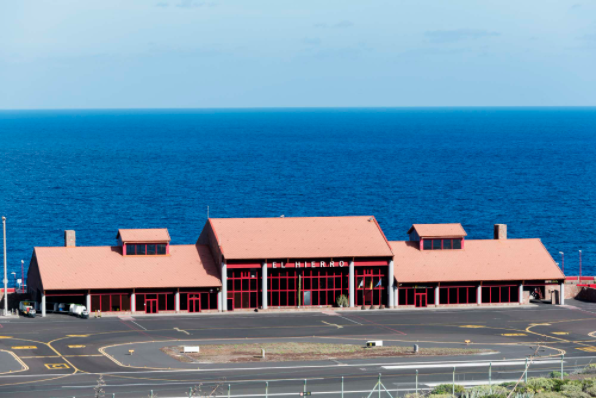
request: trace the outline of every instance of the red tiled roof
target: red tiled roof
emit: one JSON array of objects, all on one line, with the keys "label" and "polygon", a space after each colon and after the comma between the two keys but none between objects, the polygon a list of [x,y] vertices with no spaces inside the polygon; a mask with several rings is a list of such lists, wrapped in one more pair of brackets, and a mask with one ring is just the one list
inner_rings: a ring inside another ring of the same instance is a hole
[{"label": "red tiled roof", "polygon": [[148,256],[123,256],[121,247],[35,247],[35,253],[44,289],[103,289],[126,288],[205,287],[221,287],[220,271],[215,265],[208,247],[197,245],[170,245],[170,255]]},{"label": "red tiled roof", "polygon": [[408,233],[409,235],[414,229],[420,237],[464,237],[467,235],[465,231],[460,223],[447,223],[445,224],[413,224],[411,228],[409,229]]},{"label": "red tiled roof", "polygon": [[156,229],[118,229],[117,239],[120,237],[123,242],[128,243],[157,243],[170,242],[171,239],[168,232],[167,228],[160,228]]},{"label": "red tiled roof", "polygon": [[303,217],[210,219],[221,251],[226,259],[257,259],[302,258],[359,257],[390,257],[392,253],[387,241],[373,216],[350,216],[348,217]]},{"label": "red tiled roof", "polygon": [[466,240],[464,249],[458,250],[419,250],[419,242],[395,241],[390,243],[394,253],[394,263],[395,277],[399,283],[427,282],[475,281],[521,280],[564,279],[565,277],[539,239],[507,239],[503,240]]}]

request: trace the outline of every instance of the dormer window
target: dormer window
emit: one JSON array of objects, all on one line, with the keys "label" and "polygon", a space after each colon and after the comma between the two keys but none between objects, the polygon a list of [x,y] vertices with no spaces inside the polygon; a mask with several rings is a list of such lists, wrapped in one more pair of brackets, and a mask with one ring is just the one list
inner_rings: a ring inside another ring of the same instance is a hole
[{"label": "dormer window", "polygon": [[423,250],[441,250],[458,249],[462,249],[462,238],[456,239],[423,239]]},{"label": "dormer window", "polygon": [[467,235],[460,223],[454,224],[415,224],[409,229],[408,233],[410,237],[410,241],[419,242],[419,246],[420,250],[446,250],[463,249],[464,245],[464,237]]},{"label": "dormer window", "polygon": [[121,229],[118,233],[117,238],[123,250],[123,255],[130,256],[144,256],[169,255],[169,247],[170,237],[167,229]]}]

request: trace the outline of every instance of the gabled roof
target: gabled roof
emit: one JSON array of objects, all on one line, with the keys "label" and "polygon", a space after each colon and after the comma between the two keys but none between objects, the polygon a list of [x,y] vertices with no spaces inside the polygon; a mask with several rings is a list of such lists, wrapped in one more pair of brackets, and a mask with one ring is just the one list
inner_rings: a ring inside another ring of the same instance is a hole
[{"label": "gabled roof", "polygon": [[420,238],[432,238],[455,237],[464,237],[467,235],[465,231],[460,223],[447,223],[445,224],[413,224],[411,228],[407,232],[409,235],[414,229]]},{"label": "gabled roof", "polygon": [[162,256],[122,256],[122,247],[35,247],[34,251],[42,283],[44,289],[103,289],[189,287],[221,287],[219,268],[216,267],[208,247],[197,245],[170,245],[170,255]]},{"label": "gabled roof", "polygon": [[361,257],[391,257],[392,252],[388,243],[377,222],[373,216],[349,216],[345,217],[302,217],[209,219],[208,223],[212,226],[217,243],[225,259],[255,259]]},{"label": "gabled roof", "polygon": [[431,282],[521,280],[564,279],[565,277],[539,239],[506,239],[502,240],[466,240],[464,249],[458,250],[419,250],[419,242],[399,241],[389,242],[394,252],[395,276],[398,283]]},{"label": "gabled roof", "polygon": [[120,238],[123,242],[128,243],[159,243],[170,242],[171,239],[168,232],[167,228],[158,228],[156,229],[119,229],[116,238]]}]

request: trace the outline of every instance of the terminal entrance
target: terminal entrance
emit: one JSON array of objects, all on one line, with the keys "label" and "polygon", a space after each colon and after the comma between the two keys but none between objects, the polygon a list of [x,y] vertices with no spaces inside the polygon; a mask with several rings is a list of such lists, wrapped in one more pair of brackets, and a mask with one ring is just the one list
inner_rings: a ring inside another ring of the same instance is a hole
[{"label": "terminal entrance", "polygon": [[200,294],[189,294],[188,299],[188,312],[193,313],[200,312],[201,310],[201,303]]},{"label": "terminal entrance", "polygon": [[157,313],[158,305],[158,300],[156,299],[147,299],[146,302],[146,313],[150,314],[151,313]]},{"label": "terminal entrance", "polygon": [[415,296],[415,306],[418,307],[427,307],[427,293],[416,293]]}]

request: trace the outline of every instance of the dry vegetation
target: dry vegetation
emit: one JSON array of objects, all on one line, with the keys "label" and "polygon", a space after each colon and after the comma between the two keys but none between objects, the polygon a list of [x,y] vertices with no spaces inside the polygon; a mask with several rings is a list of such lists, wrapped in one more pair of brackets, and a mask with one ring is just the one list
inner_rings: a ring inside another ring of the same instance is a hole
[{"label": "dry vegetation", "polygon": [[[182,354],[183,346],[178,346],[161,348],[163,352],[180,361],[185,362],[223,363],[271,361],[269,362],[345,359],[407,356],[456,355],[468,355],[482,352],[482,350],[465,348],[420,348],[417,354],[413,354],[413,347],[405,347],[391,346],[367,348],[361,345],[345,344],[311,343],[304,343],[289,342],[285,343],[255,343],[239,344],[205,345],[200,346],[200,354]],[[265,349],[266,353],[265,359],[261,359],[261,349]]]}]

